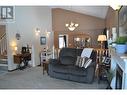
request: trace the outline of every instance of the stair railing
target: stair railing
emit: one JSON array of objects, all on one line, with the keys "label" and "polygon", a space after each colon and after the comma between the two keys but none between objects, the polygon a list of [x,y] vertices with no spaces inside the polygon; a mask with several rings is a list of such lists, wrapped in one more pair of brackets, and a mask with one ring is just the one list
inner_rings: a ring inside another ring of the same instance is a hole
[{"label": "stair railing", "polygon": [[7,44],[6,33],[4,33],[0,38],[0,55],[6,55],[7,53]]}]

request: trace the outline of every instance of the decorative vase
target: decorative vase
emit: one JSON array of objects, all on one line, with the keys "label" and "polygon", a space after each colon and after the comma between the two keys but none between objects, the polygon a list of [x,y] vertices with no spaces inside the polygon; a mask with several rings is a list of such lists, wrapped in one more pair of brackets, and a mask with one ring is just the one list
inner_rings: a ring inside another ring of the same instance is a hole
[{"label": "decorative vase", "polygon": [[116,52],[119,53],[126,53],[127,51],[127,44],[117,44],[116,47]]},{"label": "decorative vase", "polygon": [[115,48],[117,44],[116,43],[112,43],[112,47]]}]

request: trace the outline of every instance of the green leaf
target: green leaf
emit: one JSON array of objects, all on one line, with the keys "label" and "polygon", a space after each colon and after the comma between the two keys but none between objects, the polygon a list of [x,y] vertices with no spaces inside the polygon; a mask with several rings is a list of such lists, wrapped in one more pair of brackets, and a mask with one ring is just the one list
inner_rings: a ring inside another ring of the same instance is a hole
[{"label": "green leaf", "polygon": [[127,36],[120,36],[122,37],[118,37],[116,41],[117,44],[126,44],[127,42]]}]

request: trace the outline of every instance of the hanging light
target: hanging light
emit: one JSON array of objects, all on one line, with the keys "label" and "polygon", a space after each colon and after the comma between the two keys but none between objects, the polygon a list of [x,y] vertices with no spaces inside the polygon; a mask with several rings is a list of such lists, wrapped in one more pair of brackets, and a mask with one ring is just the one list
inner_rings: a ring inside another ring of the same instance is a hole
[{"label": "hanging light", "polygon": [[[66,23],[65,25],[70,31],[74,31],[76,28],[77,27],[80,25],[71,21],[70,23]],[[69,10],[72,10],[72,6],[71,9]]]},{"label": "hanging light", "polygon": [[74,31],[76,28],[77,27],[80,25],[76,23],[73,23],[72,20],[69,24],[65,24],[65,25],[70,31]]}]

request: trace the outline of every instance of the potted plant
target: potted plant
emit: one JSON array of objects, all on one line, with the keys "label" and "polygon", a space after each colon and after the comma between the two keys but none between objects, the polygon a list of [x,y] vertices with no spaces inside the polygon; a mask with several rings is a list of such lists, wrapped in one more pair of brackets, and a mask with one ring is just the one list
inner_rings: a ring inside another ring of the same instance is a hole
[{"label": "potted plant", "polygon": [[116,40],[116,45],[117,43],[116,48],[116,52],[119,53],[126,53],[127,51],[127,36],[120,36],[122,37],[118,37]]},{"label": "potted plant", "polygon": [[114,70],[110,70],[106,72],[107,76],[107,80],[108,84],[107,89],[111,89],[111,87],[113,79],[115,72]]}]

